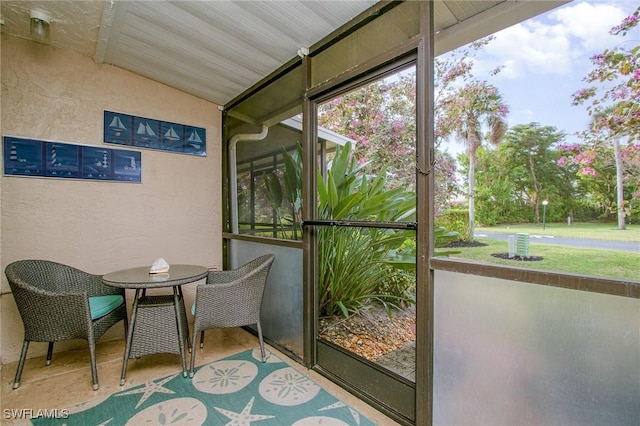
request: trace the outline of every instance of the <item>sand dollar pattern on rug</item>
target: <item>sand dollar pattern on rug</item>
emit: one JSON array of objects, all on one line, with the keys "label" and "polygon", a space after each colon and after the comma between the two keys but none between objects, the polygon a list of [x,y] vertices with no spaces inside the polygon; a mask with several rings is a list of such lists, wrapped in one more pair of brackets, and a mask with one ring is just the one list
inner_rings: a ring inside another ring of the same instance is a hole
[{"label": "sand dollar pattern on rug", "polygon": [[315,397],[322,388],[307,377],[291,367],[286,367],[273,372],[260,382],[259,389],[260,395],[266,400],[274,404],[285,406],[294,406],[306,403]]},{"label": "sand dollar pattern on rug", "polygon": [[65,419],[32,419],[33,425],[136,425],[247,425],[275,426],[290,425],[303,426],[322,425],[345,425],[370,426],[374,423],[329,393],[302,372],[286,363],[271,353],[267,353],[267,363],[262,363],[259,350],[248,350],[199,367],[193,378],[186,378],[179,373],[157,379],[95,400],[69,407],[70,415]]},{"label": "sand dollar pattern on rug", "polygon": [[253,363],[249,361],[225,360],[220,361],[216,361],[202,367],[194,376],[192,380],[194,387],[199,391],[212,394],[227,394],[237,392],[252,382],[258,373],[258,367]]}]

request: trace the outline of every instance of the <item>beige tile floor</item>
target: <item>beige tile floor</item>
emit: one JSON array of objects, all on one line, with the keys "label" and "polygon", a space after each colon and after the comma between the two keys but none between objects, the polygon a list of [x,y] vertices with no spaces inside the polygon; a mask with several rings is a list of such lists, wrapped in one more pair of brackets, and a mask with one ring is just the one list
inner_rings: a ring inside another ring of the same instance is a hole
[{"label": "beige tile floor", "polygon": [[[125,386],[119,386],[124,348],[124,341],[110,341],[97,343],[97,364],[100,387],[98,391],[92,391],[90,365],[88,348],[54,353],[51,365],[45,367],[44,356],[26,360],[20,387],[14,391],[12,388],[17,362],[1,365],[0,424],[5,425],[29,424],[31,423],[8,418],[8,410],[16,409],[47,410],[60,409],[101,397],[180,371],[181,363],[179,355],[165,354],[149,355],[136,360],[129,360]],[[258,347],[258,341],[255,336],[241,329],[216,329],[206,331],[204,348],[196,353],[196,366],[217,360],[242,351]],[[373,408],[317,373],[309,370],[272,347],[266,347],[277,356],[309,376],[328,391],[348,404],[379,425],[394,425],[398,424]]]}]

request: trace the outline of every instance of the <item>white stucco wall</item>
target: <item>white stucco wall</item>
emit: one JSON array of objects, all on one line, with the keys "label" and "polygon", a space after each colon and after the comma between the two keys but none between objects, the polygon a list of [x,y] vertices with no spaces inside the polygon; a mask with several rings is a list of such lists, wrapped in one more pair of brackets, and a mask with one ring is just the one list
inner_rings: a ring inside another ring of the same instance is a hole
[{"label": "white stucco wall", "polygon": [[[87,145],[103,145],[103,110],[207,128],[207,157],[202,157],[136,148],[142,152],[142,184],[1,176],[0,180],[1,200],[0,259],[2,270],[12,261],[28,258],[41,258],[68,264],[92,273],[103,274],[118,269],[151,264],[157,257],[164,257],[170,264],[191,263],[212,267],[222,265],[221,215],[221,114],[216,105],[113,66],[95,63],[92,59],[68,50],[57,49],[30,41],[3,36],[1,50],[1,131],[6,135]],[[2,322],[0,333],[2,364],[18,360],[23,336],[22,324],[5,277],[2,272],[0,311]],[[46,343],[31,343],[29,357],[46,353]],[[103,339],[123,338],[123,327],[118,324]],[[187,307],[193,300],[195,289],[193,284],[184,288]],[[86,344],[80,340],[70,344],[58,343],[56,351]],[[126,148],[107,143],[110,148]]]}]

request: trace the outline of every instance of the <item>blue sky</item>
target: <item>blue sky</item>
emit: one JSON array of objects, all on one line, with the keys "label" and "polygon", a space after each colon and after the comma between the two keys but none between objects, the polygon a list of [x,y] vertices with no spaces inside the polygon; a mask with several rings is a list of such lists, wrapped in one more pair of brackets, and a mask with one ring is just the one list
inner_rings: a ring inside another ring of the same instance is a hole
[{"label": "blue sky", "polygon": [[[622,43],[640,45],[640,28],[636,27],[626,38],[609,35],[610,28],[617,25],[640,5],[640,1],[620,0],[578,0],[496,33],[495,38],[477,57],[474,75],[498,87],[510,109],[508,120],[510,126],[533,122],[553,126],[567,134],[567,141],[578,141],[572,134],[585,129],[590,120],[584,107],[572,106],[571,94],[587,85],[581,80],[592,68],[590,57]],[[497,76],[489,76],[488,72],[501,64],[505,67]]]}]

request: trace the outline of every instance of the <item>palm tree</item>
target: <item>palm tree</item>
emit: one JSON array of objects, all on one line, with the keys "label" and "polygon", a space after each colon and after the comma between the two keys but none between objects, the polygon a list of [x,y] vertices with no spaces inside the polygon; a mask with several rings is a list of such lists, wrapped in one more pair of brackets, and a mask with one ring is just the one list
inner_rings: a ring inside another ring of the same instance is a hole
[{"label": "palm tree", "polygon": [[[496,87],[485,82],[472,81],[444,98],[439,104],[438,131],[440,135],[445,137],[455,135],[458,140],[466,144],[469,162],[468,179],[468,200],[470,241],[474,241],[475,213],[474,193],[475,189],[475,168],[478,148],[482,145],[483,139],[487,139],[492,145],[499,145],[507,130],[505,119],[508,109]],[[488,133],[483,136],[483,126],[488,124]]]}]

